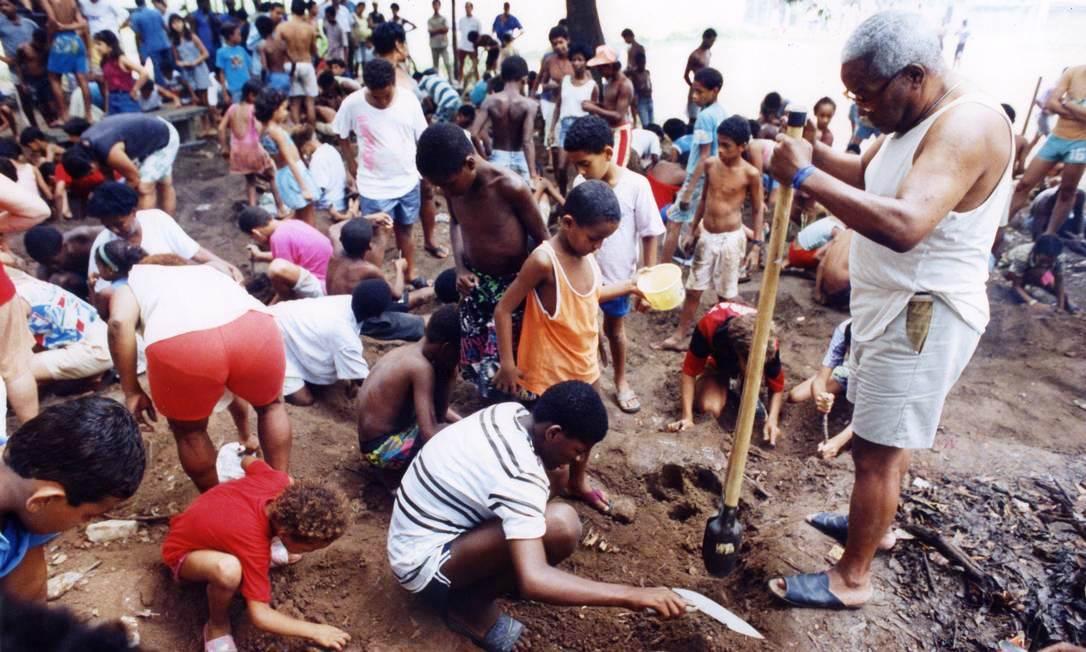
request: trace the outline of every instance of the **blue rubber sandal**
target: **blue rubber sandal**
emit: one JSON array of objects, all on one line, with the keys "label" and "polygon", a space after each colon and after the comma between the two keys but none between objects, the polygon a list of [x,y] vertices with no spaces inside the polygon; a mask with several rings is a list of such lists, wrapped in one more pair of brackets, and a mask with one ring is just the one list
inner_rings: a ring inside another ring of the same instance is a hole
[{"label": "blue rubber sandal", "polygon": [[809,516],[806,520],[807,523],[817,530],[836,540],[842,545],[846,544],[848,532],[848,518],[847,514],[828,512],[819,512]]},{"label": "blue rubber sandal", "polygon": [[503,613],[499,615],[495,622],[482,640],[478,639],[471,633],[450,618],[445,619],[447,626],[453,631],[467,637],[478,647],[489,652],[511,652],[524,630],[524,625],[515,619]]},{"label": "blue rubber sandal", "polygon": [[770,582],[770,591],[779,598],[791,605],[799,607],[841,610],[846,609],[858,609],[859,606],[847,606],[829,590],[829,578],[826,572],[802,574],[783,578],[786,589],[784,595],[778,594]]}]

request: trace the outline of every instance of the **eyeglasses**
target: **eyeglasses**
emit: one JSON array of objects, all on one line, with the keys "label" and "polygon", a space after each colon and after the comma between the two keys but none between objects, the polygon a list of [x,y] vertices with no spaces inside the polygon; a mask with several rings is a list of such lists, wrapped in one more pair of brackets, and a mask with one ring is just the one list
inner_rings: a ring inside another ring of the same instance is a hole
[{"label": "eyeglasses", "polygon": [[859,95],[846,88],[843,93],[844,97],[850,101],[857,104],[869,105],[873,103],[876,99],[882,95],[889,86],[904,70],[903,68],[893,75],[888,79],[875,91],[869,95]]}]

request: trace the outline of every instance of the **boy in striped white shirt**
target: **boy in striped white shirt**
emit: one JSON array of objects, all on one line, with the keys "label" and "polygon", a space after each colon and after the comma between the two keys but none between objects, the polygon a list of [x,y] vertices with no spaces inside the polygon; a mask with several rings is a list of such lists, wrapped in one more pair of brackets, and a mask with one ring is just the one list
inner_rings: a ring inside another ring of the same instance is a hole
[{"label": "boy in striped white shirt", "polygon": [[559,605],[619,606],[634,610],[653,609],[666,619],[685,613],[685,602],[667,588],[643,588],[589,581],[553,567],[574,552],[581,535],[581,522],[571,506],[550,500],[568,481],[570,463],[587,457],[592,447],[604,438],[608,425],[606,410],[592,386],[578,381],[566,381],[547,389],[530,412],[517,403],[503,403],[488,407],[444,429],[419,452],[407,471],[397,493],[388,539],[389,564],[402,585],[442,611],[448,626],[487,650],[511,650],[523,631],[523,624],[498,611],[495,599],[515,588],[520,598]]}]

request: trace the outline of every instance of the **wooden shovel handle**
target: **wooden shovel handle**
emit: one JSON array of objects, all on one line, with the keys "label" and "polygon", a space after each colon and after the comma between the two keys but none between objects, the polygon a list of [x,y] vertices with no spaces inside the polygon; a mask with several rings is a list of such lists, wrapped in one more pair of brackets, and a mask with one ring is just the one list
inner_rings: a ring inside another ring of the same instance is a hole
[{"label": "wooden shovel handle", "polygon": [[[782,183],[773,216],[758,306],[757,318],[750,352],[747,362],[736,433],[730,453],[724,490],[724,506],[737,507],[752,434],[757,401],[762,380],[765,358],[775,306],[780,273],[784,262],[786,237],[794,192],[790,183]],[[806,110],[789,112],[787,135],[794,138],[801,138],[806,119]],[[721,447],[728,454],[726,443],[722,438]]]}]

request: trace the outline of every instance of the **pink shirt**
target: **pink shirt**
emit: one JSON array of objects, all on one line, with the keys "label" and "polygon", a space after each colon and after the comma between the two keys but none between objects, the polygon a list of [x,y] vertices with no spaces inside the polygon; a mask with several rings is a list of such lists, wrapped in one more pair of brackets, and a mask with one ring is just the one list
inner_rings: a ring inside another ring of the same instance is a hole
[{"label": "pink shirt", "polygon": [[303,267],[319,279],[323,285],[325,281],[328,263],[333,253],[331,241],[316,229],[302,221],[294,219],[282,220],[270,238],[270,250],[274,257],[286,260]]}]

